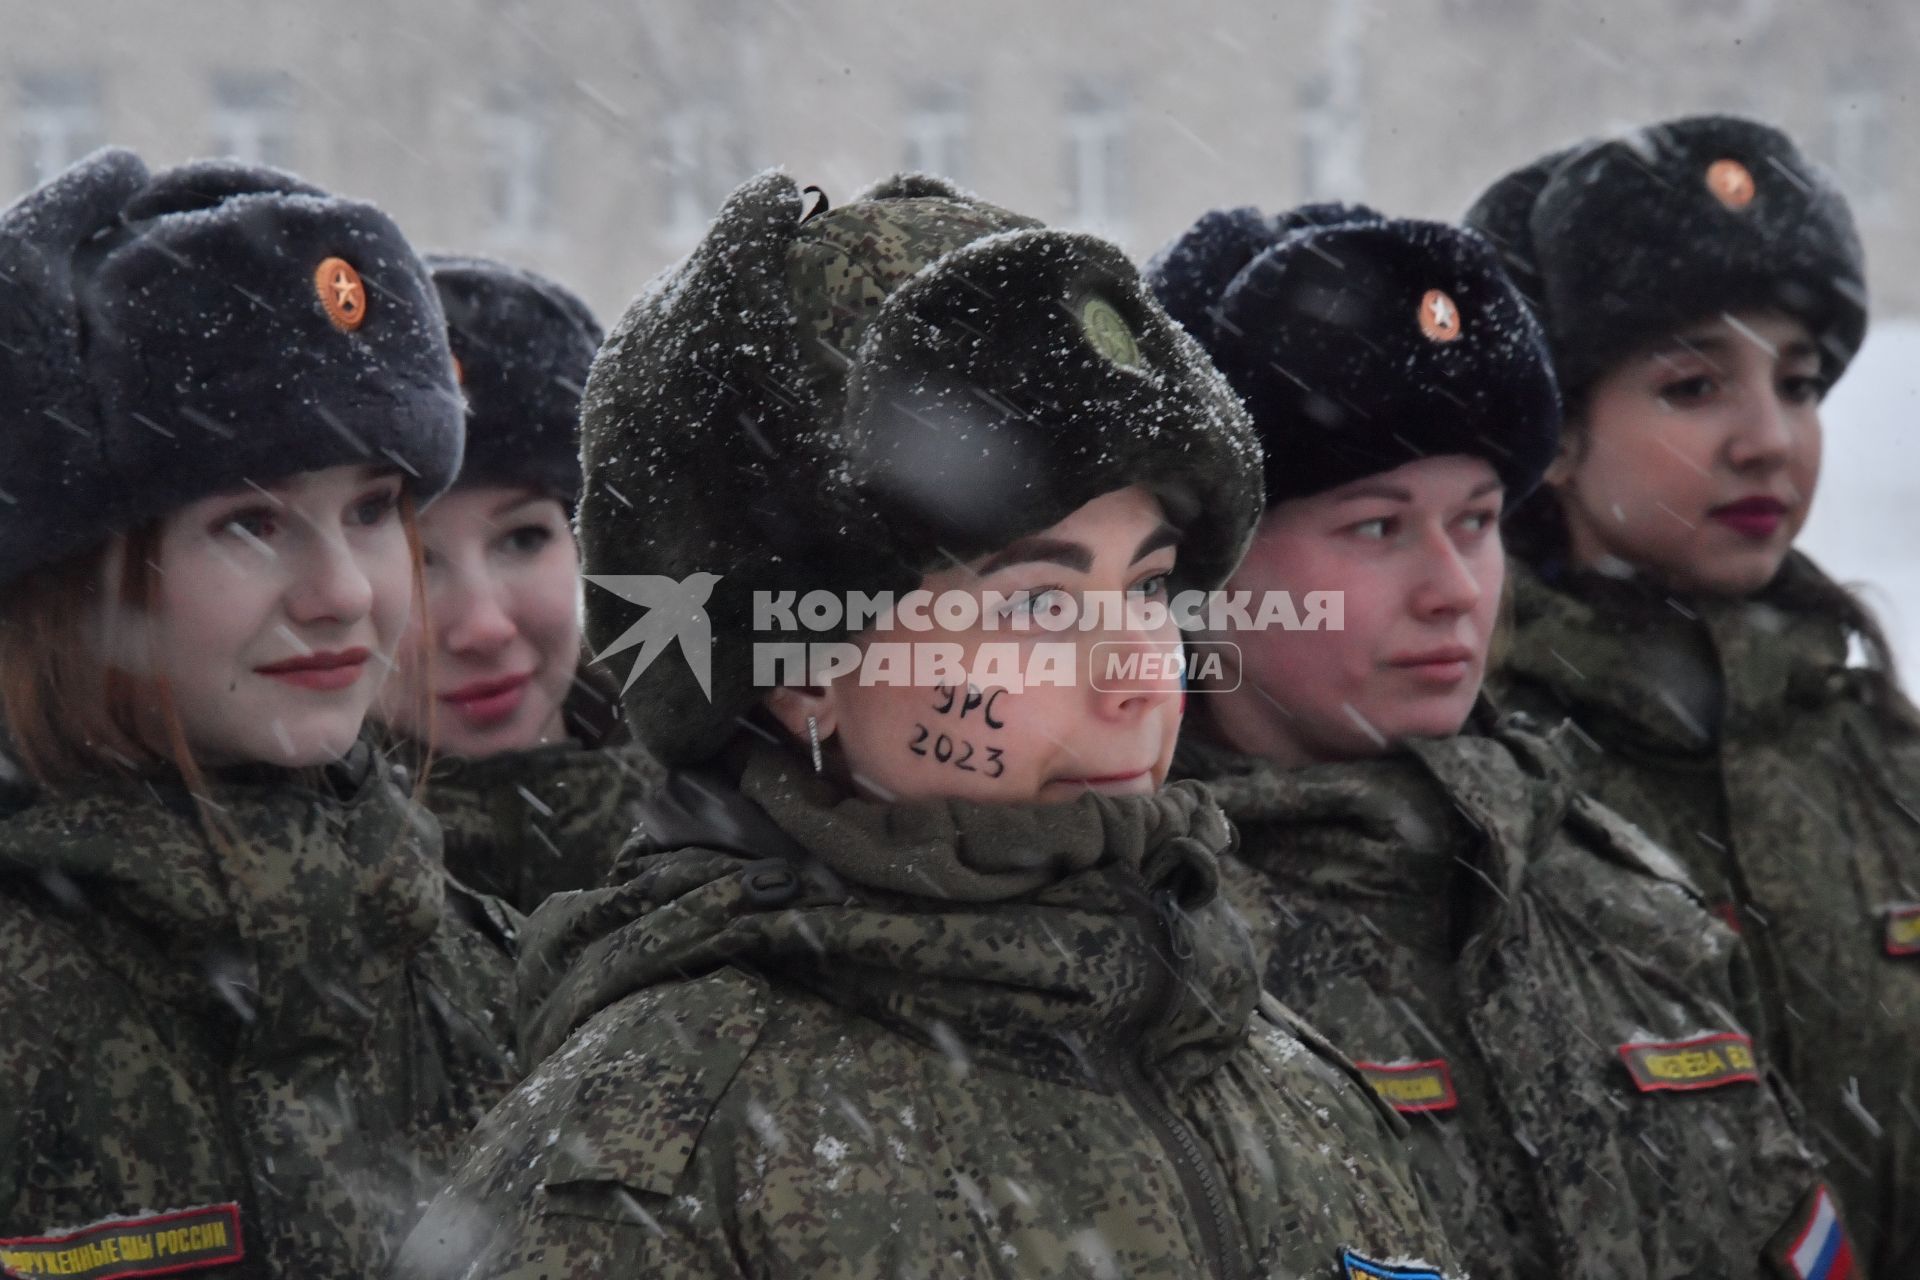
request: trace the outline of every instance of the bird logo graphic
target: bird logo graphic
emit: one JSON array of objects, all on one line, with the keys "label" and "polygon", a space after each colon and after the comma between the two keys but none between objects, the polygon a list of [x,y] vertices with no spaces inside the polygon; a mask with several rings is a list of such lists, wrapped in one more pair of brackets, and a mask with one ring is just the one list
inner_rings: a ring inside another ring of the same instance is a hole
[{"label": "bird logo graphic", "polygon": [[678,640],[682,653],[703,693],[711,702],[711,624],[704,607],[721,575],[698,571],[681,581],[662,575],[583,575],[588,581],[648,611],[593,659],[596,664],[637,645],[640,651],[621,690],[623,694],[674,640]]}]

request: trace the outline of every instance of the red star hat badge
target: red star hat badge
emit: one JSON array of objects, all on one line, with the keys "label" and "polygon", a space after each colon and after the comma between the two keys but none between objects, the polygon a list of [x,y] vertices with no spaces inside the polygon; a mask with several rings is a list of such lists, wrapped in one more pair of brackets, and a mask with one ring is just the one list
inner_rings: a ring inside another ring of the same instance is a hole
[{"label": "red star hat badge", "polygon": [[340,331],[350,333],[361,327],[367,315],[367,294],[361,276],[351,264],[339,257],[328,257],[316,268],[313,279],[315,291],[330,322]]}]

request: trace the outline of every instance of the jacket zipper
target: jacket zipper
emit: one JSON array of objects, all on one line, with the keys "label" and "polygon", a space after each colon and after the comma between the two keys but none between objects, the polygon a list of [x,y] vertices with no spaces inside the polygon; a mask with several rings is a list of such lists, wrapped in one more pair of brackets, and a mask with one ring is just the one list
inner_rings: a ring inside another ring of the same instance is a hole
[{"label": "jacket zipper", "polygon": [[[241,1265],[240,1274],[258,1276],[261,1256],[258,1251],[264,1244],[265,1222],[259,1210],[252,1154],[228,1102],[221,1098],[218,1108],[222,1124],[230,1149],[238,1162],[237,1199],[241,1209],[242,1241],[250,1246],[246,1261]],[[250,1240],[246,1233],[251,1228],[255,1234]],[[221,1069],[224,1075],[227,1069],[223,1064]]]},{"label": "jacket zipper", "polygon": [[[1109,1073],[1121,1095],[1146,1122],[1172,1166],[1197,1224],[1207,1272],[1220,1280],[1239,1280],[1246,1272],[1234,1243],[1234,1230],[1221,1183],[1193,1130],[1160,1100],[1150,1084],[1144,1066],[1122,1050],[1108,1056]],[[1134,1026],[1143,1028],[1164,1005],[1177,967],[1170,939],[1172,924],[1161,910],[1142,898],[1138,912],[1156,940],[1157,979]]]}]

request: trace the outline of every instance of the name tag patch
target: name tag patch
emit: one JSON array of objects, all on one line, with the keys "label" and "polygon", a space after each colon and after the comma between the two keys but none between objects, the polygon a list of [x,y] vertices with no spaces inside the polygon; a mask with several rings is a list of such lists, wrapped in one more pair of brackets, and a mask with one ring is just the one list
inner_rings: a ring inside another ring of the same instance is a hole
[{"label": "name tag patch", "polygon": [[1350,1249],[1342,1249],[1339,1259],[1340,1273],[1343,1280],[1446,1280],[1442,1272],[1427,1264],[1418,1262],[1389,1264],[1376,1262]]},{"label": "name tag patch", "polygon": [[1713,1088],[1740,1082],[1757,1082],[1758,1074],[1750,1036],[1732,1032],[1711,1034],[1676,1042],[1632,1042],[1620,1045],[1618,1051],[1637,1088],[1642,1092],[1689,1091]]},{"label": "name tag patch", "polygon": [[22,1277],[57,1276],[96,1280],[182,1274],[241,1261],[244,1255],[238,1204],[222,1203],[143,1217],[118,1218],[70,1231],[43,1236],[0,1239],[0,1266],[8,1275]]},{"label": "name tag patch", "polygon": [[1884,943],[1886,953],[1891,956],[1908,956],[1920,954],[1920,904],[1906,904],[1890,908],[1887,912]]},{"label": "name tag patch", "polygon": [[1768,1250],[1769,1259],[1780,1276],[1793,1280],[1849,1280],[1855,1273],[1853,1250],[1833,1198],[1825,1186],[1819,1185],[1803,1198],[1792,1218],[1775,1238]]},{"label": "name tag patch", "polygon": [[1355,1064],[1375,1090],[1395,1111],[1407,1114],[1444,1112],[1457,1108],[1457,1097],[1446,1059],[1435,1059],[1426,1061],[1382,1064],[1362,1061]]}]

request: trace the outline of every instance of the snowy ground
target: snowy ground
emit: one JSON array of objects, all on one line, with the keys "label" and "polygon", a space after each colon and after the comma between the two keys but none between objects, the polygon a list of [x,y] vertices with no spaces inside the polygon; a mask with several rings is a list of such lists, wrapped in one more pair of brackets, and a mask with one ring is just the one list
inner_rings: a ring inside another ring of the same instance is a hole
[{"label": "snowy ground", "polygon": [[1813,512],[1798,544],[1840,580],[1863,588],[1898,649],[1907,690],[1920,692],[1920,320],[1882,322],[1871,329],[1866,345],[1823,407],[1825,458]]}]

